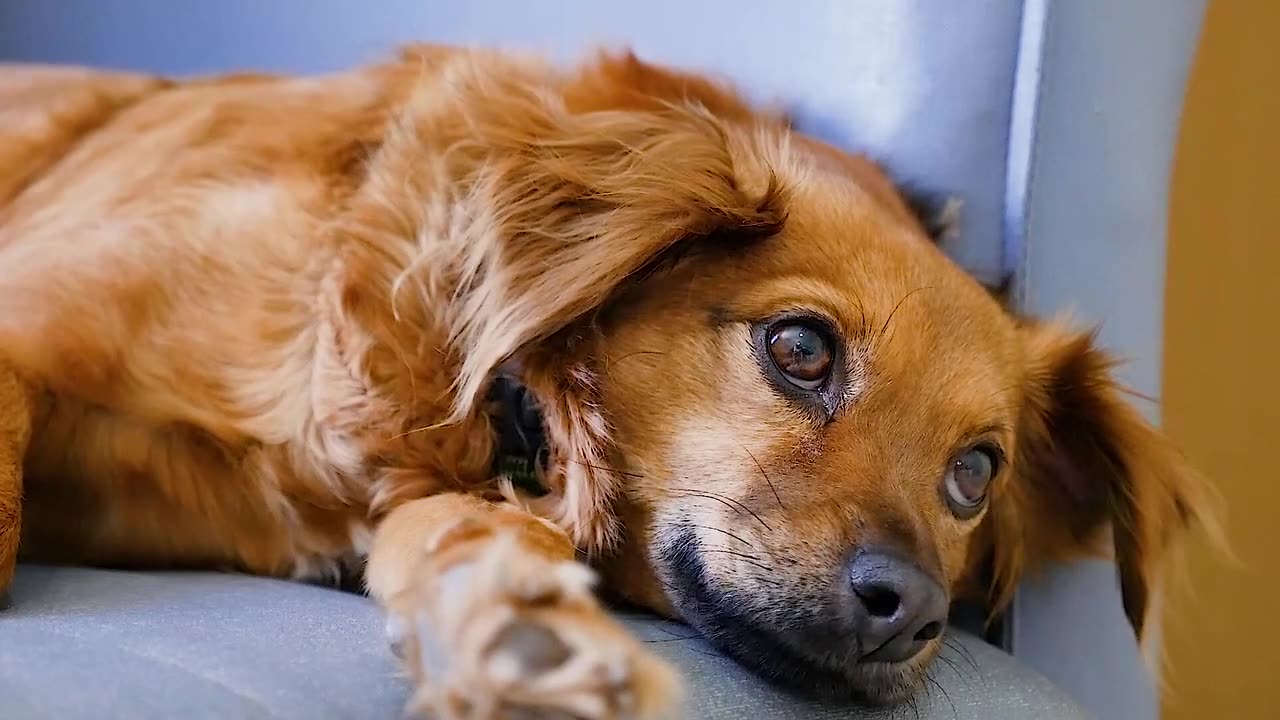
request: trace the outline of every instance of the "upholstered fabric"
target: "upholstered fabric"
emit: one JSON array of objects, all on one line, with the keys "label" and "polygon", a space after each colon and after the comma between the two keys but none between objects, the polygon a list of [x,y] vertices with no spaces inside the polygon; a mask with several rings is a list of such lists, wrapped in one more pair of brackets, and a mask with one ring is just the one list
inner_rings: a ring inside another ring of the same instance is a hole
[{"label": "upholstered fabric", "polygon": [[[381,616],[372,602],[358,595],[300,584],[231,575],[188,573],[147,573],[28,566],[20,567],[11,609],[0,613],[0,717],[4,720],[197,720],[205,718],[324,720],[330,718],[389,720],[399,717],[408,692],[383,641]],[[921,719],[1084,718],[1065,696],[1004,653],[972,637],[959,634],[932,674],[934,681],[914,703]],[[752,720],[865,718],[916,717],[909,708],[892,713],[812,704],[781,694],[719,655],[683,625],[628,615],[632,630],[680,667],[691,693],[688,717],[694,720],[738,719],[749,713]]]}]

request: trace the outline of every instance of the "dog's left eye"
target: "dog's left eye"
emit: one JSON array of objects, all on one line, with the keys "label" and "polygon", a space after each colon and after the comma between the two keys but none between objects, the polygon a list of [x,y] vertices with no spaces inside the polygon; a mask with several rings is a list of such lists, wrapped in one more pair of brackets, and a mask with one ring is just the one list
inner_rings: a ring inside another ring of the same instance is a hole
[{"label": "dog's left eye", "polygon": [[813,390],[821,386],[831,371],[833,363],[833,349],[826,332],[810,323],[793,321],[778,324],[770,328],[768,335],[768,350],[773,363],[790,382],[804,389]]},{"label": "dog's left eye", "polygon": [[997,465],[996,452],[986,447],[980,446],[968,450],[955,458],[948,469],[944,479],[944,490],[949,507],[959,518],[966,519],[976,516],[986,501],[988,487],[995,473]]}]

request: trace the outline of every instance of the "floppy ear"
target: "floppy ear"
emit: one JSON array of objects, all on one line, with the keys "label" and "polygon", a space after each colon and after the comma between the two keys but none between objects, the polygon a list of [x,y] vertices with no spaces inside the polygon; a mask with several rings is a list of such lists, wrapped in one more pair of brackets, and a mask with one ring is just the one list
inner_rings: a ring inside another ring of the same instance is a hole
[{"label": "floppy ear", "polygon": [[657,109],[576,111],[547,96],[515,91],[493,95],[469,110],[469,123],[484,153],[468,181],[471,211],[488,217],[488,232],[469,238],[453,259],[462,284],[453,325],[455,347],[465,350],[457,389],[460,414],[472,403],[494,369],[521,349],[552,335],[599,307],[631,280],[675,252],[683,252],[710,236],[741,243],[778,230],[783,220],[783,194],[770,169],[749,163],[763,153],[746,147],[760,136],[726,124],[696,105],[665,104]]},{"label": "floppy ear", "polygon": [[607,110],[659,110],[674,104],[698,104],[718,118],[747,123],[769,124],[779,127],[789,127],[789,120],[778,111],[753,107],[727,83],[699,74],[694,74],[642,61],[632,52],[611,53],[602,51],[593,63],[589,63],[565,91],[567,105],[575,111]]},{"label": "floppy ear", "polygon": [[786,198],[766,159],[777,157],[784,142],[780,128],[712,114],[697,96],[672,94],[682,84],[660,82],[659,70],[627,62],[563,80],[528,74],[527,68],[477,75],[460,66],[451,77],[464,127],[414,131],[414,138],[460,135],[446,151],[456,224],[448,224],[408,272],[444,270],[455,293],[448,307],[451,350],[460,361],[452,420],[463,420],[481,400],[495,370],[516,358],[525,384],[539,399],[551,451],[543,498],[520,498],[569,531],[578,547],[592,552],[608,548],[618,533],[611,506],[621,481],[609,467],[609,429],[599,407],[591,365],[560,346],[574,328],[656,267],[714,241],[719,248],[741,246],[781,229]]},{"label": "floppy ear", "polygon": [[[323,404],[344,409],[381,402],[378,413],[399,413],[405,429],[474,419],[494,373],[509,361],[518,360],[525,385],[541,400],[553,457],[548,496],[538,499],[541,514],[568,528],[581,548],[606,548],[616,532],[608,509],[621,481],[608,467],[608,428],[599,406],[592,367],[568,347],[588,318],[656,267],[709,244],[733,249],[778,231],[784,221],[785,195],[769,165],[784,156],[786,128],[743,115],[723,118],[707,109],[714,89],[661,76],[661,70],[625,61],[568,75],[537,63],[478,52],[422,52],[396,71],[409,77],[396,113],[365,166],[367,179],[347,202],[342,222],[335,225],[342,254],[325,280],[326,370]],[[408,364],[422,377],[439,373],[443,356],[456,365],[451,416],[422,418],[396,400],[419,392],[403,379]],[[421,451],[398,435],[365,439],[376,457]],[[422,488],[399,481],[377,496],[385,499]],[[370,431],[356,421],[340,430],[364,439]],[[472,457],[486,463],[488,447],[475,442]],[[448,332],[446,343],[430,346],[440,330]],[[364,410],[325,418],[367,417]]]},{"label": "floppy ear", "polygon": [[1034,325],[1026,328],[1028,369],[1013,469],[1001,496],[993,498],[990,518],[997,584],[1007,597],[1024,566],[1098,552],[1109,526],[1126,616],[1140,638],[1150,602],[1158,588],[1171,544],[1184,529],[1208,517],[1207,486],[1165,436],[1145,420],[1127,401],[1124,390],[1112,379],[1113,360],[1093,346],[1093,336],[1074,332],[1057,325]]}]

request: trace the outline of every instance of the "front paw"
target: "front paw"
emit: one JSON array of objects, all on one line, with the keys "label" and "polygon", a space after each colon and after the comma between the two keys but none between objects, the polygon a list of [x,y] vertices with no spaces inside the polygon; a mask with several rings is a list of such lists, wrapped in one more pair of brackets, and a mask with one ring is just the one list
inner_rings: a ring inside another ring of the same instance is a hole
[{"label": "front paw", "polygon": [[487,720],[501,718],[551,718],[612,719],[673,718],[679,686],[671,669],[651,655],[604,611],[591,592],[592,572],[575,562],[551,562],[499,533],[471,561],[453,565],[409,592],[421,594],[392,604],[388,628],[414,676],[416,690],[411,710],[434,711],[441,720]]}]

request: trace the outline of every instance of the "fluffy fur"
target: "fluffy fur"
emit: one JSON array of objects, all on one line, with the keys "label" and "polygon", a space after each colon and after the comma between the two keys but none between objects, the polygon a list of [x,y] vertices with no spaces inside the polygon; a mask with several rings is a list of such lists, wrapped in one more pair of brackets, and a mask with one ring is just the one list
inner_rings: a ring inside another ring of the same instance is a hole
[{"label": "fluffy fur", "polygon": [[[912,691],[937,647],[898,667],[859,664],[838,626],[843,559],[863,542],[893,543],[955,593],[975,588],[1000,604],[1026,571],[1047,560],[1096,551],[1111,525],[1129,619],[1140,631],[1168,543],[1201,513],[1202,485],[1166,441],[1128,406],[1092,338],[1064,326],[1016,318],[939,252],[901,194],[875,165],[792,131],[785,118],[752,108],[716,82],[608,55],[569,70],[497,53],[419,46],[386,64],[320,78],[237,76],[182,82],[62,68],[0,67],[0,359],[13,369],[0,381],[0,587],[9,580],[21,517],[21,555],[32,560],[138,566],[218,567],[309,579],[368,564],[368,587],[387,607],[423,703],[453,716],[483,716],[517,706],[598,716],[661,714],[675,693],[668,672],[615,627],[582,589],[572,556],[586,555],[616,594],[685,620],[769,677],[804,689],[888,701]],[[546,497],[523,497],[491,474],[494,447],[486,387],[496,371],[515,372],[541,401],[551,448]],[[840,379],[822,408],[778,389],[752,349],[759,324],[797,311],[825,318],[840,340]],[[1007,455],[984,512],[967,521],[947,513],[938,483],[955,451],[983,439]],[[550,665],[498,652],[508,644],[560,659]],[[423,626],[447,639],[431,658]]]}]

